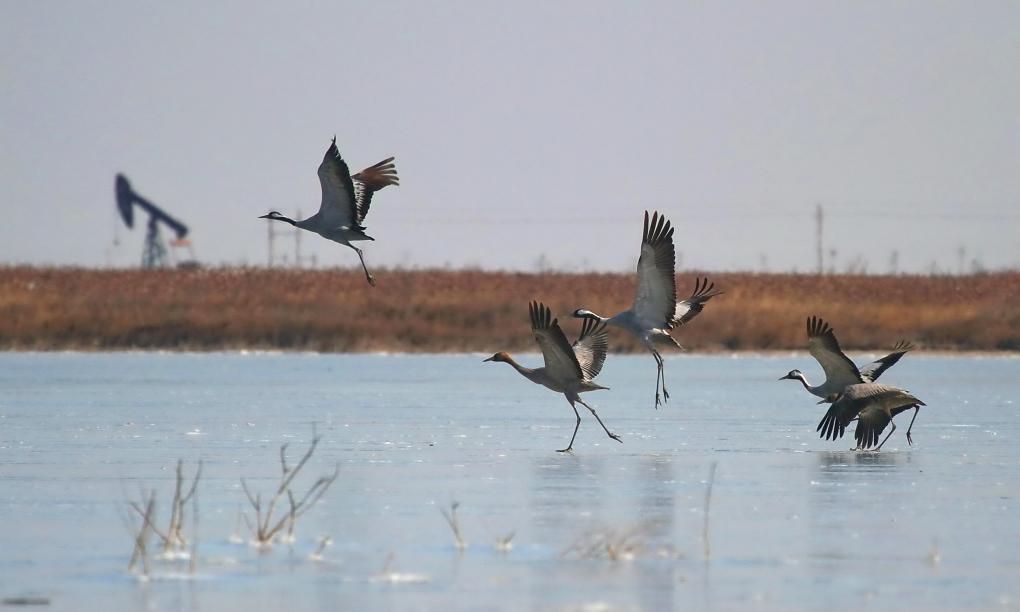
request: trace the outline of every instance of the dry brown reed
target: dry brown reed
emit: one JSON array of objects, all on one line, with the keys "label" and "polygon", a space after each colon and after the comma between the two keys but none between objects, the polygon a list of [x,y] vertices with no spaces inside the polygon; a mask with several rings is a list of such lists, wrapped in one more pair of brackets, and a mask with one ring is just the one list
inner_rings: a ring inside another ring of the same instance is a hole
[{"label": "dry brown reed", "polygon": [[[332,351],[480,352],[535,350],[528,329],[527,301],[538,298],[551,307],[571,335],[577,328],[569,314],[579,306],[607,315],[629,307],[634,291],[633,274],[506,273],[475,271],[377,271],[378,287],[368,287],[360,270],[290,270],[243,268],[154,271],[0,267],[0,349],[282,349]],[[797,349],[805,346],[805,318],[820,315],[833,325],[846,349],[881,349],[903,337],[929,350],[1020,350],[1020,272],[966,276],[851,276],[727,273],[705,274],[727,293],[712,300],[703,314],[675,335],[686,348],[703,351]],[[641,350],[635,341],[623,334],[613,334],[613,351]],[[678,277],[679,294],[691,291],[697,272],[685,272]]]}]

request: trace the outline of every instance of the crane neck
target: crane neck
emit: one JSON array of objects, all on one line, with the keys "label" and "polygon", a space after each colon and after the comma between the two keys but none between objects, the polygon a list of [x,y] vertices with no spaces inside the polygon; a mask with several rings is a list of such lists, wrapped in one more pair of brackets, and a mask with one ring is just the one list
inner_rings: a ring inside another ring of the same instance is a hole
[{"label": "crane neck", "polygon": [[297,222],[295,220],[282,216],[278,216],[274,217],[270,217],[270,218],[275,220],[287,222],[293,226],[297,226]]},{"label": "crane neck", "polygon": [[812,387],[807,380],[803,373],[800,373],[796,378],[801,382],[805,389],[813,394],[818,395],[814,392],[821,389],[821,386],[817,387]]},{"label": "crane neck", "polygon": [[514,360],[512,356],[508,355],[505,357],[507,363],[524,376],[528,377],[534,371],[531,369],[523,366],[518,363]]}]

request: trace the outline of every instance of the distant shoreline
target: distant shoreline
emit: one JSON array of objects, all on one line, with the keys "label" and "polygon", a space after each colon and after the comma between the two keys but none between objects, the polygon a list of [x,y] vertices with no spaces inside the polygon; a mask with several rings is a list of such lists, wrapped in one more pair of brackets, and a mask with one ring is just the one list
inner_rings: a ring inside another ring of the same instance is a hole
[{"label": "distant shoreline", "polygon": [[[224,268],[189,270],[104,270],[69,268],[0,267],[0,351],[265,351],[368,354],[490,353],[496,351],[535,352],[527,320],[527,302],[533,298],[549,305],[570,338],[577,333],[578,323],[569,313],[581,306],[607,316],[630,306],[635,291],[633,274],[378,270],[378,287],[368,287],[360,270],[290,270],[255,268]],[[851,276],[682,272],[676,286],[681,298],[691,291],[696,276],[707,276],[726,292],[710,301],[701,315],[673,334],[691,355],[804,353],[806,316],[817,315],[829,320],[847,352],[881,352],[902,338],[916,343],[921,354],[1009,355],[1020,351],[1020,272],[1008,272],[967,276]],[[611,333],[613,352],[632,352],[644,350],[624,333]]]},{"label": "distant shoreline", "polygon": [[[63,354],[72,355],[126,354],[169,355],[218,355],[295,356],[304,355],[312,357],[319,356],[402,357],[440,357],[445,356],[486,357],[490,352],[476,351],[449,351],[445,352],[427,351],[416,352],[398,351],[360,351],[356,352],[320,351],[297,349],[210,349],[206,350],[184,349],[133,348],[83,349],[22,349],[0,348],[0,354],[45,355]],[[759,350],[750,349],[746,350],[706,350],[666,353],[661,353],[665,359],[691,357],[712,357],[811,358],[807,350]],[[937,358],[956,357],[1002,359],[1020,359],[1020,351],[1007,350],[993,351],[967,350],[927,350],[919,349],[911,352],[912,358]],[[881,355],[886,349],[855,349],[850,356]],[[541,354],[534,350],[515,351],[515,356],[541,358]],[[634,351],[613,352],[611,347],[610,353],[622,355],[641,355]]]}]

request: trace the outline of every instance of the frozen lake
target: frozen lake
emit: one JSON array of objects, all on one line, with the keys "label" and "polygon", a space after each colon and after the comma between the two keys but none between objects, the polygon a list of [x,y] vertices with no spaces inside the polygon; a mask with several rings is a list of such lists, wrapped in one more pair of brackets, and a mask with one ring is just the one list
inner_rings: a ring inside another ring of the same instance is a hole
[{"label": "frozen lake", "polygon": [[[1020,605],[1020,358],[907,355],[882,381],[909,389],[927,402],[914,427],[912,448],[903,437],[911,413],[898,416],[899,428],[880,455],[848,453],[853,433],[835,443],[820,440],[814,430],[824,410],[798,383],[775,380],[796,366],[816,380],[821,371],[809,356],[674,356],[666,359],[671,402],[653,410],[654,362],[650,355],[610,356],[598,381],[613,389],[585,395],[623,445],[608,439],[585,409],[573,454],[556,453],[569,439],[575,417],[563,397],[528,382],[506,365],[480,362],[487,355],[401,356],[278,354],[5,354],[0,362],[0,599],[38,598],[54,609],[95,610],[463,609],[634,610],[693,609],[1017,609]],[[153,562],[149,582],[126,572],[133,544],[124,520],[142,488],[157,488],[158,524],[166,521],[178,458],[190,474],[201,459],[205,470],[197,490],[199,516],[195,573],[185,563]],[[239,478],[267,496],[280,478],[279,445],[289,442],[292,463],[308,445],[314,424],[323,441],[294,486],[300,492],[339,463],[339,477],[324,498],[298,522],[295,541],[262,552],[230,536],[249,536],[237,513],[248,506]],[[455,501],[468,548],[459,553],[440,511]],[[706,483],[712,463],[717,464],[710,509],[710,558],[705,559],[703,533]],[[603,535],[620,558],[609,559],[604,547],[578,551]],[[512,531],[513,549],[501,553],[492,544]],[[313,559],[317,543],[327,535],[333,542]],[[539,355],[523,355],[525,365],[540,365]]]}]

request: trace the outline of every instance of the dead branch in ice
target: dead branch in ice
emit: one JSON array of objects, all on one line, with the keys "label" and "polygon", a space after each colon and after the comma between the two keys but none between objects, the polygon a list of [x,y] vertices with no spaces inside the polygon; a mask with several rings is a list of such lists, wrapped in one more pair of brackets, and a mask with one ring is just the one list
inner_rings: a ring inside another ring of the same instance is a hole
[{"label": "dead branch in ice", "polygon": [[[334,471],[317,479],[303,495],[295,495],[291,487],[292,483],[313,454],[321,438],[313,433],[313,439],[308,449],[295,466],[288,466],[286,454],[288,444],[283,444],[280,448],[281,476],[280,481],[274,492],[265,504],[261,493],[253,494],[245,479],[241,479],[242,488],[255,513],[254,522],[247,513],[243,515],[246,524],[252,533],[256,545],[264,547],[271,545],[285,527],[287,539],[293,539],[294,528],[298,519],[320,500],[339,475],[339,464],[335,467]],[[277,510],[283,496],[287,498],[289,508],[285,515],[277,516]]]}]

